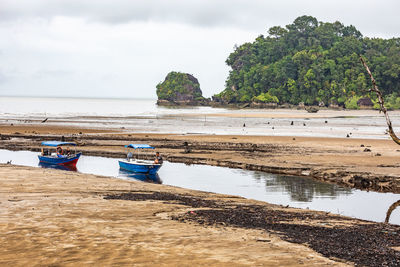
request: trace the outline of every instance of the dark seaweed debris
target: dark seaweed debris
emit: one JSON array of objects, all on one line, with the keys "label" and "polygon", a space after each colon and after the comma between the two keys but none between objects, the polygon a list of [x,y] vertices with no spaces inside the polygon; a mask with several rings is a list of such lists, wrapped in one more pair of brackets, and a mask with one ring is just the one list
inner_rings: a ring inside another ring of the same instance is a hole
[{"label": "dark seaweed debris", "polygon": [[[193,221],[203,225],[220,225],[231,226],[249,229],[261,229],[279,234],[283,240],[295,243],[306,244],[319,253],[327,257],[332,257],[352,262],[359,265],[368,266],[400,266],[400,252],[390,248],[400,246],[400,226],[390,225],[379,223],[357,224],[351,226],[329,227],[291,223],[295,220],[309,221],[318,220],[326,221],[337,217],[322,213],[302,212],[295,212],[271,209],[266,206],[258,205],[244,205],[212,201],[193,196],[159,192],[149,193],[126,193],[105,196],[105,199],[117,199],[138,201],[147,200],[176,201],[175,203],[197,208],[211,208],[206,210],[198,210],[171,218],[182,222]],[[345,217],[340,220],[347,220]]]},{"label": "dark seaweed debris", "polygon": [[366,266],[400,266],[400,252],[394,250],[389,247],[400,246],[400,227],[375,223],[371,224],[361,224],[349,227],[337,227],[329,228],[327,227],[285,223],[291,221],[289,213],[283,212],[282,217],[280,214],[282,211],[271,212],[267,210],[254,212],[246,207],[241,206],[235,209],[215,210],[199,210],[194,213],[188,213],[176,219],[180,221],[195,221],[207,225],[224,224],[249,229],[263,229],[270,232],[273,231],[278,233],[284,240],[295,243],[304,244],[308,244],[311,248],[325,256],[338,258]]}]

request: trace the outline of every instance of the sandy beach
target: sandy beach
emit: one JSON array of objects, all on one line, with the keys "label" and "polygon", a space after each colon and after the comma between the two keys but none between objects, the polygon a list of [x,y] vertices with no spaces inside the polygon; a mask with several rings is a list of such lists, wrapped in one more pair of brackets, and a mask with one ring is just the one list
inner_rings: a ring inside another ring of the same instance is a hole
[{"label": "sandy beach", "polygon": [[[361,237],[360,241],[365,252],[374,254],[370,267],[386,261],[390,267],[400,259],[400,255],[396,248],[400,243],[391,233],[400,230],[398,226],[370,223],[324,213],[290,209],[235,197],[200,192],[171,187],[48,169],[0,165],[1,187],[0,201],[2,205],[0,221],[1,232],[0,237],[1,241],[0,264],[17,266],[32,265],[124,265],[147,266],[151,265],[180,266],[280,266],[347,266],[356,262],[365,264],[365,254],[355,250],[343,252],[339,247],[351,245],[351,238],[342,240],[340,235],[348,236],[347,231],[356,230]],[[255,209],[264,210],[271,215],[262,220],[271,228],[237,226],[239,220],[211,221],[211,217],[203,216],[202,212],[213,211],[219,214],[249,212]],[[317,233],[323,233],[332,247],[326,250],[323,239],[321,245],[313,239],[298,240],[295,234],[305,227],[319,239]],[[131,200],[118,199],[121,194],[131,194]],[[330,238],[328,232],[333,230],[337,231]],[[370,236],[372,227],[377,236]],[[277,230],[273,226],[283,226],[282,230]],[[377,243],[383,252],[377,252]],[[354,257],[350,262],[347,253]],[[381,234],[383,230],[390,234]],[[286,218],[278,215],[283,213]]]}]

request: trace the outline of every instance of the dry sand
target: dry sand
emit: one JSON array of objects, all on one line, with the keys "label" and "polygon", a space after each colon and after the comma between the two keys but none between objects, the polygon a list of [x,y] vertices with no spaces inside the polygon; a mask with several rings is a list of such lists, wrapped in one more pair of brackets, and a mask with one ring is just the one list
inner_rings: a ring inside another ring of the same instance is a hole
[{"label": "dry sand", "polygon": [[[54,170],[0,165],[0,201],[1,205],[0,226],[0,264],[6,266],[46,265],[61,266],[93,265],[168,266],[345,266],[346,264],[327,259],[303,245],[283,241],[275,235],[264,231],[229,227],[213,226],[204,227],[194,223],[183,223],[168,219],[171,215],[185,212],[188,208],[173,202],[106,200],[102,196],[112,193],[132,191],[169,192],[182,194],[186,193],[211,199],[222,199],[244,203],[256,203],[252,201],[220,195],[208,194],[171,187],[150,184]],[[257,242],[264,239],[269,242]]]}]

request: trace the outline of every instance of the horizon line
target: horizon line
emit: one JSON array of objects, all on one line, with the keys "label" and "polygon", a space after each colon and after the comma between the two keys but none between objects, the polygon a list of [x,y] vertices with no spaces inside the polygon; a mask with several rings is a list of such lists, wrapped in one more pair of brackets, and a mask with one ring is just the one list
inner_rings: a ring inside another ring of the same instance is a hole
[{"label": "horizon line", "polygon": [[109,99],[122,100],[126,99],[147,100],[157,100],[157,98],[143,97],[136,97],[138,98],[132,97],[123,97],[125,98],[119,97],[97,97],[81,96],[77,97],[73,96],[44,96],[26,95],[0,95],[0,97],[4,97],[21,98],[60,98],[79,99]]}]

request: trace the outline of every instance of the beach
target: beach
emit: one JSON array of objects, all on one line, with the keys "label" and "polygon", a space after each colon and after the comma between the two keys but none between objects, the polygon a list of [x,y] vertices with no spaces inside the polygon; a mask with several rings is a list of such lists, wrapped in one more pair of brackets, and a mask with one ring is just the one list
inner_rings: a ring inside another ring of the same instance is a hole
[{"label": "beach", "polygon": [[[294,243],[285,240],[296,239],[291,232],[239,226],[232,221],[209,222],[200,213],[208,210],[223,211],[246,209],[264,209],[271,214],[287,214],[285,219],[277,215],[265,218],[268,225],[286,225],[296,233],[306,225],[311,232],[319,233],[323,230],[345,232],[355,228],[364,239],[362,245],[365,253],[375,253],[376,258],[370,264],[378,264],[392,259],[391,267],[399,255],[394,244],[396,240],[391,233],[400,230],[398,226],[370,223],[329,214],[288,208],[226,195],[220,195],[146,183],[120,180],[111,178],[47,169],[0,165],[2,214],[0,218],[1,240],[0,264],[18,266],[35,264],[40,265],[125,265],[146,266],[153,265],[172,266],[176,265],[249,266],[352,266],[354,262],[365,263],[364,254],[358,254],[356,250],[344,252],[339,248],[352,240],[330,239],[331,249],[317,248],[312,249],[308,246],[315,246],[315,240],[298,240]],[[137,197],[136,201],[119,199],[120,194],[131,194]],[[368,235],[372,233],[370,227],[378,229],[379,236],[370,236],[376,241],[370,241]],[[346,254],[354,255],[353,260],[339,258]],[[383,257],[377,250],[377,243],[384,252]],[[204,220],[200,222],[190,218]],[[385,230],[390,234],[381,234]]]},{"label": "beach", "polygon": [[[177,265],[248,266],[344,266],[358,264],[369,266],[395,266],[400,259],[399,225],[376,223],[317,211],[297,209],[244,198],[173,187],[64,171],[2,164],[0,168],[2,214],[1,218],[2,242],[1,264],[27,265],[31,262],[41,265],[74,265],[78,264],[127,265],[143,266],[154,265],[173,266]],[[14,120],[1,123],[0,149],[39,151],[42,140],[63,140],[76,142],[80,151],[87,155],[122,158],[127,154],[124,146],[128,143],[147,143],[156,147],[167,161],[218,166],[305,177],[351,188],[393,193],[400,193],[400,175],[398,159],[400,147],[387,138],[377,138],[290,136],[235,134],[164,133],[142,132],[112,122],[105,127],[76,123],[76,118],[45,122]],[[181,115],[167,117],[172,125],[181,121]],[[232,118],[238,115],[226,114],[216,116]],[[147,153],[147,157],[152,158],[154,153]],[[198,127],[204,122],[196,121]],[[201,117],[193,114],[187,117]]]},{"label": "beach", "polygon": [[337,266],[400,267],[400,39],[398,35],[400,1],[367,1],[361,5],[347,1],[211,1],[11,1],[1,1],[0,31],[3,37],[0,42],[0,266],[172,266],[234,267],[239,266]]}]

